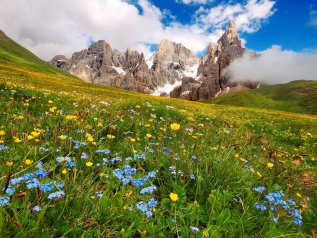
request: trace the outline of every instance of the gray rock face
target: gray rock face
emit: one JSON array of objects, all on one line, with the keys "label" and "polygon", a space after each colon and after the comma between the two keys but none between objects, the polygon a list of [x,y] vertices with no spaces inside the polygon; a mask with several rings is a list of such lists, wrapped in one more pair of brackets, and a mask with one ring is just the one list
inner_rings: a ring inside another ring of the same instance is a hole
[{"label": "gray rock face", "polygon": [[[234,22],[231,20],[229,25],[225,32],[216,44],[210,44],[208,47],[208,53],[205,57],[201,58],[197,73],[201,82],[198,88],[196,84],[191,91],[190,89],[191,94],[188,96],[189,100],[196,100],[212,98],[216,96],[219,92],[224,90],[227,86],[229,78],[222,76],[223,69],[227,67],[234,59],[242,56],[244,52],[244,48],[242,48],[241,41],[238,37],[236,26]],[[176,97],[180,97],[183,93],[188,91],[188,86],[182,84],[179,89],[175,89],[171,92],[171,96]]]},{"label": "gray rock face", "polygon": [[51,60],[51,64],[76,76],[87,82],[118,87],[129,90],[147,93],[151,93],[157,88],[166,84],[173,84],[184,75],[183,71],[192,66],[198,63],[199,60],[186,48],[180,44],[175,43],[167,40],[163,40],[158,47],[158,51],[151,57],[150,61],[152,61],[149,66],[143,54],[129,48],[123,53],[111,48],[107,42],[102,40],[95,43],[88,48],[81,51],[73,53],[72,57],[68,59],[64,56],[56,56]]}]

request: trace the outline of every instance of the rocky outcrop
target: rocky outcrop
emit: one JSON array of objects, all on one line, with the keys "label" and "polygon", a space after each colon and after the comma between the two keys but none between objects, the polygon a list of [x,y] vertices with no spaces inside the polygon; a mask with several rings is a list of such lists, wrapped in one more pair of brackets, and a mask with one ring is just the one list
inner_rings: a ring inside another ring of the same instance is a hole
[{"label": "rocky outcrop", "polygon": [[[199,66],[197,72],[197,78],[199,76],[200,86],[195,85],[191,91],[190,89],[191,94],[188,96],[189,100],[196,100],[212,98],[216,96],[228,86],[228,78],[223,76],[222,75],[223,70],[235,59],[242,56],[244,52],[244,49],[241,44],[241,40],[239,40],[237,31],[235,23],[231,20],[229,25],[225,32],[216,44],[210,44],[208,47],[208,53],[205,57],[201,58]],[[188,91],[188,86],[182,82],[182,85],[175,89],[171,92],[171,96],[176,97],[181,97],[181,95]]]},{"label": "rocky outcrop", "polygon": [[147,63],[143,54],[129,48],[123,53],[111,48],[107,42],[102,40],[95,43],[88,48],[81,51],[73,53],[72,57],[68,59],[64,56],[56,56],[51,60],[51,64],[76,76],[87,82],[123,88],[124,89],[148,93],[152,93],[154,90],[167,84],[173,84],[185,75],[184,72],[198,63],[198,59],[188,49],[181,45],[164,39],[159,45],[157,51]]}]

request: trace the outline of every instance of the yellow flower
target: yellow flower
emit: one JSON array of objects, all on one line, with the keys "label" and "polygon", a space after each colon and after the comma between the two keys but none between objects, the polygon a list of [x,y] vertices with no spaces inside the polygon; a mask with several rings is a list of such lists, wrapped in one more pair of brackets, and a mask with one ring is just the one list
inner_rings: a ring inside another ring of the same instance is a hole
[{"label": "yellow flower", "polygon": [[92,135],[90,133],[86,133],[86,137],[91,137]]},{"label": "yellow flower", "polygon": [[59,140],[60,139],[63,141],[67,139],[67,137],[68,136],[63,135],[59,136]]},{"label": "yellow flower", "polygon": [[87,138],[88,143],[89,142],[93,142],[94,140],[94,138],[90,136],[90,137]]},{"label": "yellow flower", "polygon": [[20,115],[20,116],[15,117],[16,120],[23,120],[24,118],[24,117]]},{"label": "yellow flower", "polygon": [[53,101],[51,100],[48,101],[49,104],[53,104]]},{"label": "yellow flower", "polygon": [[32,133],[31,131],[31,135],[34,137],[37,137],[41,134],[38,132],[33,131]]},{"label": "yellow flower", "polygon": [[169,196],[171,200],[171,201],[176,202],[178,199],[179,201],[179,197],[178,194],[172,193],[170,193]]},{"label": "yellow flower", "polygon": [[130,138],[131,143],[132,142],[135,142],[137,140],[133,138]]},{"label": "yellow flower", "polygon": [[63,169],[62,172],[62,174],[65,174],[63,175],[67,174],[67,170],[65,169]]},{"label": "yellow flower", "polygon": [[259,172],[255,173],[260,177],[262,177],[262,174]]},{"label": "yellow flower", "polygon": [[93,163],[89,161],[90,162],[86,162],[86,166],[89,167],[90,167],[94,164]]},{"label": "yellow flower", "polygon": [[3,144],[4,142],[4,140],[0,140],[0,144]]},{"label": "yellow flower", "polygon": [[189,122],[190,121],[191,122],[195,122],[195,119],[191,116],[187,118]]},{"label": "yellow flower", "polygon": [[26,108],[30,107],[29,106],[29,103],[25,103],[22,105]]},{"label": "yellow flower", "polygon": [[103,126],[103,124],[102,123],[98,123],[97,127],[100,128],[104,127]]},{"label": "yellow flower", "polygon": [[64,118],[66,118],[66,120],[68,120],[72,121],[77,119],[77,117],[73,115],[68,115]]},{"label": "yellow flower", "polygon": [[19,143],[23,140],[18,139],[20,138],[16,138],[15,137],[14,142]]},{"label": "yellow flower", "polygon": [[115,125],[110,125],[110,128],[114,130],[118,129],[117,128],[117,126]]},{"label": "yellow flower", "polygon": [[53,108],[49,108],[49,110],[51,113],[55,113],[57,111],[57,107],[51,107]]},{"label": "yellow flower", "polygon": [[28,159],[25,161],[25,165],[28,165],[26,166],[33,164],[33,160]]},{"label": "yellow flower", "polygon": [[133,153],[136,154],[137,154],[138,151],[137,150],[133,150]]},{"label": "yellow flower", "polygon": [[1,130],[0,132],[0,136],[3,136],[7,133],[5,131]]},{"label": "yellow flower", "polygon": [[170,125],[171,129],[174,131],[176,131],[180,129],[180,124],[174,123]]},{"label": "yellow flower", "polygon": [[267,163],[267,167],[270,169],[272,169],[274,166],[274,164],[272,163]]},{"label": "yellow flower", "polygon": [[28,135],[27,138],[28,140],[32,140],[34,137],[32,135]]},{"label": "yellow flower", "polygon": [[132,195],[133,191],[131,189],[129,192],[125,193],[124,197],[130,197]]},{"label": "yellow flower", "polygon": [[12,167],[13,165],[13,161],[7,161],[6,164],[7,167]]},{"label": "yellow flower", "polygon": [[146,124],[145,127],[148,128],[152,126],[150,124]]},{"label": "yellow flower", "polygon": [[102,173],[99,174],[100,177],[104,177],[106,174],[102,172]]},{"label": "yellow flower", "polygon": [[146,137],[149,138],[149,139],[153,137],[151,134],[146,134]]},{"label": "yellow flower", "polygon": [[298,197],[302,197],[303,196],[299,193],[296,193],[297,198]]},{"label": "yellow flower", "polygon": [[114,135],[110,134],[108,134],[107,137],[109,139],[114,139],[116,137]]}]

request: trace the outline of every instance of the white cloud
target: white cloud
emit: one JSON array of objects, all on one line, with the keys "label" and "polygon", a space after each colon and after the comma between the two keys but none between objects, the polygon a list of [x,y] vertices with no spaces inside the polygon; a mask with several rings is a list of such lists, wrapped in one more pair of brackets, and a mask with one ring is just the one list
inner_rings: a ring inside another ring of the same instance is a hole
[{"label": "white cloud", "polygon": [[310,26],[317,27],[317,10],[311,9],[309,15],[309,19],[308,23]]},{"label": "white cloud", "polygon": [[[168,11],[160,9],[147,0],[136,0],[131,2],[137,2],[142,11],[129,1],[125,0],[53,0],[1,0],[0,17],[0,28],[15,40],[42,58],[47,60],[57,54],[64,54],[69,57],[72,52],[80,50],[87,47],[88,39],[98,40],[103,39],[110,43],[111,47],[123,51],[129,47],[144,52],[147,56],[150,52],[150,45],[159,43],[161,39],[166,38],[183,44],[195,53],[204,51],[209,43],[218,40],[230,18],[237,21],[239,31],[253,32],[257,30],[262,22],[273,14],[274,2],[269,0],[249,0],[243,4],[224,4],[210,8],[200,8],[189,24],[181,24],[169,15]],[[166,26],[163,22],[167,16],[172,21]],[[194,2],[205,2],[205,0],[183,0]]]},{"label": "white cloud", "polygon": [[224,70],[224,75],[228,76],[234,81],[246,81],[248,80],[258,82],[256,81],[264,82],[269,84],[286,83],[291,81],[304,79],[307,80],[317,80],[317,75],[316,71],[317,65],[317,52],[310,52],[312,53],[304,52],[300,53],[292,51],[284,50],[279,46],[273,46],[273,47],[262,52],[260,52],[260,55],[255,57],[251,54],[247,53],[241,58],[237,59]]},{"label": "white cloud", "polygon": [[238,29],[241,32],[253,33],[259,30],[261,23],[266,20],[273,15],[275,11],[274,6],[276,1],[268,0],[249,0],[244,4],[239,3],[233,4],[224,4],[208,9],[201,8],[198,13],[197,17],[206,27],[215,28],[220,28],[224,26],[229,20],[235,21]]},{"label": "white cloud", "polygon": [[184,4],[204,4],[209,3],[214,1],[212,0],[176,0],[176,2],[180,2]]}]

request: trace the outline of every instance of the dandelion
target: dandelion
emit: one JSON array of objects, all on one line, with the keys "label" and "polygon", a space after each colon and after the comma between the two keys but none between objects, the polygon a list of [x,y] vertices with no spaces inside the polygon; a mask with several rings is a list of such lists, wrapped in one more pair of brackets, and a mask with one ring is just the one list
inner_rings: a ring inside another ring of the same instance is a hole
[{"label": "dandelion", "polygon": [[180,128],[180,124],[174,123],[170,125],[170,126],[173,131],[178,131]]},{"label": "dandelion", "polygon": [[272,163],[267,163],[267,167],[270,169],[272,169],[274,166],[274,164]]},{"label": "dandelion", "polygon": [[28,159],[25,161],[25,165],[29,166],[29,165],[33,164],[33,160]]},{"label": "dandelion", "polygon": [[7,161],[6,164],[7,167],[12,167],[13,165],[13,161]]},{"label": "dandelion", "polygon": [[171,201],[176,202],[178,199],[179,201],[179,197],[178,194],[174,193],[170,193],[169,196],[171,200]]},{"label": "dandelion", "polygon": [[91,167],[93,164],[93,163],[89,161],[85,163],[87,167]]},{"label": "dandelion", "polygon": [[107,138],[111,140],[111,139],[115,139],[115,136],[111,134],[109,134],[108,133]]},{"label": "dandelion", "polygon": [[60,138],[59,139],[63,141],[67,139],[67,136],[63,135],[62,135],[58,137]]}]

